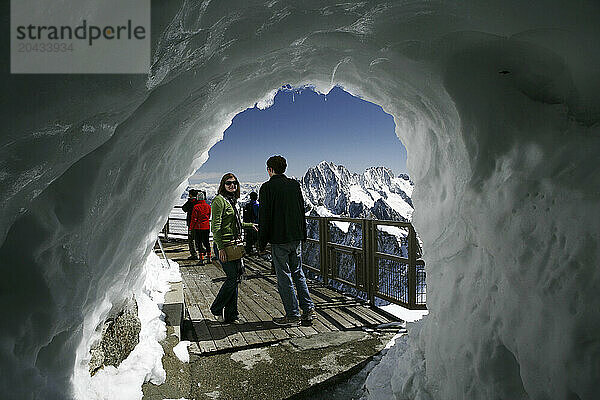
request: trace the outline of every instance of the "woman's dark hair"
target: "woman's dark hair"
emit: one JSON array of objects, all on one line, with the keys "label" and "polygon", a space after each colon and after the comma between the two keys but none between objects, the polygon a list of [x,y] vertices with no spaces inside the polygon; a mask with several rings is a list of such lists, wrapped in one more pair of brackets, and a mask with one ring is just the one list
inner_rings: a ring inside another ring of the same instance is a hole
[{"label": "woman's dark hair", "polygon": [[229,193],[225,188],[225,182],[231,178],[235,179],[237,183],[235,192],[233,192],[235,199],[239,199],[240,195],[240,185],[238,180],[236,176],[232,173],[226,173],[221,179],[219,187],[217,193],[222,195],[223,196],[230,195],[230,191]]},{"label": "woman's dark hair", "polygon": [[269,158],[266,163],[268,167],[273,169],[276,174],[283,174],[285,171],[287,167],[287,163],[285,158],[279,155],[276,155]]}]

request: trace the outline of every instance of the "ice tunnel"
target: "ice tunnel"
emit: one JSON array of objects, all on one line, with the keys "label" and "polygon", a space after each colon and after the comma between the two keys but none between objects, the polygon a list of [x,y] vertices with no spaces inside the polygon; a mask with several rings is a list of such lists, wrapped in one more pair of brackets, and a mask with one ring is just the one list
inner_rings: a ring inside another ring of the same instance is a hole
[{"label": "ice tunnel", "polygon": [[[3,57],[2,128],[0,151],[0,250],[2,322],[0,326],[0,390],[5,399],[60,399],[77,397],[77,377],[85,372],[91,336],[110,308],[130,295],[143,282],[142,264],[185,179],[206,160],[209,148],[218,141],[235,114],[256,104],[266,108],[278,87],[312,85],[325,94],[334,84],[381,107],[395,118],[396,132],[408,150],[408,168],[416,186],[414,222],[426,248],[429,317],[409,327],[409,339],[375,372],[397,399],[595,399],[600,371],[599,171],[600,131],[600,5],[595,1],[345,1],[184,1],[152,2],[152,66],[147,75],[10,75],[8,56]],[[3,2],[4,50],[8,49],[9,3]]]}]

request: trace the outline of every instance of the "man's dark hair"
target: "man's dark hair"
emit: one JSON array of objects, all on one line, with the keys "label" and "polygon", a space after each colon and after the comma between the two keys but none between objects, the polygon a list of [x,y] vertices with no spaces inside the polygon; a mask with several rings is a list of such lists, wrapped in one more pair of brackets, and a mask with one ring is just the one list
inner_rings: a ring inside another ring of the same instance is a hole
[{"label": "man's dark hair", "polygon": [[190,189],[189,192],[189,196],[187,197],[197,197],[198,193],[199,192],[195,189]]},{"label": "man's dark hair", "polygon": [[254,191],[250,193],[249,196],[251,200],[257,200],[258,198],[258,194]]},{"label": "man's dark hair", "polygon": [[287,163],[285,158],[279,155],[277,155],[270,157],[267,161],[267,167],[272,168],[275,173],[278,174],[283,174],[285,171],[287,167]]}]

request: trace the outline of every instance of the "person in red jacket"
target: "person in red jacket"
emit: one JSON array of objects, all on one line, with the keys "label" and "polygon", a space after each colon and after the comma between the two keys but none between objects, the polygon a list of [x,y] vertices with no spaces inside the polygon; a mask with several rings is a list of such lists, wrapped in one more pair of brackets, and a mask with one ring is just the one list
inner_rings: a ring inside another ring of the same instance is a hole
[{"label": "person in red jacket", "polygon": [[196,249],[194,243],[194,238],[193,231],[190,226],[191,220],[191,215],[194,205],[198,202],[197,197],[198,191],[195,189],[190,189],[188,199],[185,204],[181,208],[186,214],[186,223],[188,230],[188,245],[190,253],[190,257],[187,258],[190,260],[198,260]]},{"label": "person in red jacket", "polygon": [[194,238],[199,255],[200,265],[204,264],[204,258],[208,264],[211,259],[211,252],[209,242],[210,222],[211,206],[206,203],[206,196],[205,192],[201,191],[198,194],[198,202],[194,205],[191,216],[190,229],[192,229]]}]

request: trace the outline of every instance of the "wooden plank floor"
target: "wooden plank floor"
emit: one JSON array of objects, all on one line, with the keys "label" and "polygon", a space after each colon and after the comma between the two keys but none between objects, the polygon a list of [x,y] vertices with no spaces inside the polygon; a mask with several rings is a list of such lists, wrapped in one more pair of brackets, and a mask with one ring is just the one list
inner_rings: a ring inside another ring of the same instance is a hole
[{"label": "wooden plank floor", "polygon": [[258,257],[245,257],[246,279],[239,285],[238,308],[241,318],[247,322],[241,325],[223,324],[216,321],[210,312],[210,306],[226,276],[221,268],[214,264],[198,265],[197,261],[188,260],[187,243],[164,243],[164,249],[167,257],[179,263],[184,285],[184,298],[188,321],[187,340],[193,341],[190,350],[196,353],[207,354],[257,346],[266,345],[290,338],[308,336],[334,331],[358,330],[397,321],[366,305],[363,301],[343,294],[312,280],[308,280],[309,291],[315,304],[317,319],[308,324],[297,327],[282,328],[273,323],[271,319],[285,315],[277,289],[276,277],[270,272],[270,263]]}]

